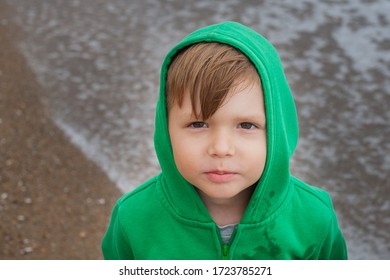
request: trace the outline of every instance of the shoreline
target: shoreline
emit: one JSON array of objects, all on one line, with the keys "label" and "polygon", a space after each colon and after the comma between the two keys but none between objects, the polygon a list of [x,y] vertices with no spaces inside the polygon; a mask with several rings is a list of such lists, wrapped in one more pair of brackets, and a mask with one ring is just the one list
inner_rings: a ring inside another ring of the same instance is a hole
[{"label": "shoreline", "polygon": [[[43,91],[22,55],[16,47],[17,29],[2,17],[0,28],[0,198],[0,259],[102,259],[100,245],[109,221],[113,205],[122,193],[100,168],[71,143],[65,135],[54,123],[42,103],[41,96]],[[4,4],[0,3],[1,10],[5,13]]]}]

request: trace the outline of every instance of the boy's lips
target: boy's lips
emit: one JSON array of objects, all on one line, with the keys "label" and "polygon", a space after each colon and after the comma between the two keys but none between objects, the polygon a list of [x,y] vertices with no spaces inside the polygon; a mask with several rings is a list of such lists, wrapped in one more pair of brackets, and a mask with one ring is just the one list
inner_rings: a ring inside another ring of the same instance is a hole
[{"label": "boy's lips", "polygon": [[208,180],[215,183],[224,183],[230,181],[234,178],[237,173],[236,172],[226,171],[213,170],[213,171],[204,172]]}]

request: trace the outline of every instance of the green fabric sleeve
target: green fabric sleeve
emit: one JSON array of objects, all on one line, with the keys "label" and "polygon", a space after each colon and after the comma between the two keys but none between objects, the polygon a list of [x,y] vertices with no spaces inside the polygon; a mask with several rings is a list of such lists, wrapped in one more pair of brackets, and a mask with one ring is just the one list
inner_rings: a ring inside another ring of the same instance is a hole
[{"label": "green fabric sleeve", "polygon": [[102,244],[102,250],[104,259],[108,260],[135,259],[127,237],[124,232],[121,225],[119,217],[120,215],[120,203],[118,202],[114,207],[110,223],[107,231],[103,239]]}]

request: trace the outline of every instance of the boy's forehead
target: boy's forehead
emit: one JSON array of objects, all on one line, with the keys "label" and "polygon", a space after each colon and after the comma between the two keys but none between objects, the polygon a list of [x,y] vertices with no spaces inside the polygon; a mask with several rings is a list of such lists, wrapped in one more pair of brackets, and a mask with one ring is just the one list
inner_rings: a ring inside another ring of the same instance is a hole
[{"label": "boy's forehead", "polygon": [[[255,80],[251,78],[244,78],[235,88],[230,89],[224,100],[220,104],[220,106],[216,109],[215,113],[216,113],[226,106],[230,102],[237,102],[234,97],[238,95],[242,97],[240,100],[246,100],[250,104],[253,100],[253,96],[259,96],[260,103],[258,109],[251,112],[252,115],[258,115],[259,112],[261,116],[264,111],[264,99],[261,84],[259,80]],[[187,89],[183,94],[181,105],[177,99],[172,108],[175,110],[175,115],[177,115],[181,118],[194,118],[200,119],[202,115],[201,112],[202,105],[199,96],[196,96],[194,102],[196,104],[192,104],[191,95]],[[240,111],[245,114],[246,108],[240,107]],[[205,99],[204,102],[208,102]],[[229,111],[225,113],[229,114]],[[261,118],[265,119],[265,116]]]},{"label": "boy's forehead", "polygon": [[190,95],[190,104],[192,108],[190,114],[201,116],[206,119],[216,112],[226,101],[231,93],[237,87],[246,86],[256,80],[260,82],[260,78],[254,65],[249,58],[229,44],[225,44],[216,42],[210,42],[206,43],[202,42],[191,45],[187,48],[178,51],[168,67],[166,94],[168,111],[177,103],[181,108],[184,102]]}]

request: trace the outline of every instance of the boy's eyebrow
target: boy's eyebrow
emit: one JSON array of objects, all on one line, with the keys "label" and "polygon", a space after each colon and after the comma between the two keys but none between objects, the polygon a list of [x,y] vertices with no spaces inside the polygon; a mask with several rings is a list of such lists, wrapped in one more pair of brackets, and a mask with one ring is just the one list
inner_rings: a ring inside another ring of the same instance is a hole
[{"label": "boy's eyebrow", "polygon": [[242,119],[259,120],[264,120],[264,121],[266,120],[266,116],[260,113],[258,114],[254,114],[246,115],[238,116],[237,119]]},{"label": "boy's eyebrow", "polygon": [[180,119],[185,119],[185,120],[189,119],[193,119],[200,120],[200,118],[198,118],[196,114],[193,113],[195,112],[190,111],[192,112],[188,111],[180,110],[181,111],[177,114],[176,118],[177,117]]},{"label": "boy's eyebrow", "polygon": [[247,115],[237,116],[236,119],[239,123],[240,120],[241,122],[248,121],[253,121],[260,124],[265,124],[266,122],[266,116],[260,113],[259,114],[255,114]]},{"label": "boy's eyebrow", "polygon": [[[265,126],[266,122],[266,116],[259,113],[260,114],[243,115],[245,114],[236,116],[232,119],[236,122],[253,122],[259,125]],[[182,119],[198,120],[202,121],[206,121],[208,120],[204,120],[199,116],[197,116],[193,113],[183,112],[178,116]],[[212,117],[213,116],[209,117],[212,118]]]}]

